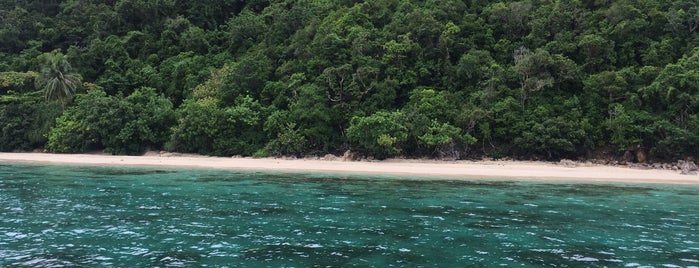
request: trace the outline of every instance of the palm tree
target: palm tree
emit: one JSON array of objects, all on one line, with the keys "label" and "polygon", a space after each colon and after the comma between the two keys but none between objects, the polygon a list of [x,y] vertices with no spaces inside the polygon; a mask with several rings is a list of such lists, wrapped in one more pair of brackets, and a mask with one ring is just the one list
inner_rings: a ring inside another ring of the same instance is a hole
[{"label": "palm tree", "polygon": [[71,67],[67,60],[67,57],[59,51],[54,51],[50,53],[45,53],[38,57],[44,62],[35,84],[36,88],[44,90],[46,99],[55,99],[64,102],[68,99],[73,96],[77,89],[81,87],[81,76],[75,73],[71,73]]}]

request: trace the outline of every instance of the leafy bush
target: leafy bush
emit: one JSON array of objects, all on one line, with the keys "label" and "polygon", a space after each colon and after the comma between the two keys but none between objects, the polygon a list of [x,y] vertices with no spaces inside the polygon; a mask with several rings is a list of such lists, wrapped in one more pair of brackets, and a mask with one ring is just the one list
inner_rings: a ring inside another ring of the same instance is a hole
[{"label": "leafy bush", "polygon": [[407,140],[408,136],[408,129],[401,123],[403,115],[401,112],[389,112],[381,111],[369,116],[357,116],[352,118],[350,125],[347,129],[346,133],[349,141],[354,144],[364,153],[380,159],[397,155],[401,153],[401,144]]},{"label": "leafy bush", "polygon": [[171,102],[165,98],[156,94],[153,88],[140,88],[125,98],[117,96],[107,96],[105,92],[100,90],[93,90],[86,94],[78,95],[75,106],[70,107],[56,120],[57,124],[49,133],[48,148],[55,152],[75,153],[96,150],[103,150],[116,154],[140,154],[149,149],[161,148],[169,132],[175,117]]},{"label": "leafy bush", "polygon": [[219,100],[209,97],[198,99],[188,99],[178,110],[179,123],[173,128],[173,132],[167,148],[176,151],[222,156],[239,155],[251,155],[263,147],[266,139],[262,134],[262,121],[265,112],[262,106],[251,98],[246,96],[238,98],[235,105],[222,108]]}]

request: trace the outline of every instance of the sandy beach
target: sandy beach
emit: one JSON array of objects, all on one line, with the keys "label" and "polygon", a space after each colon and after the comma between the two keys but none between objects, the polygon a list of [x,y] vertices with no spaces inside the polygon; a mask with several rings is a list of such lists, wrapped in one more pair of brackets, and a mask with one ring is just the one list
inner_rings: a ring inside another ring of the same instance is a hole
[{"label": "sandy beach", "polygon": [[261,158],[263,159],[211,157],[193,155],[165,154],[148,154],[144,156],[119,156],[95,154],[59,154],[37,153],[0,153],[0,163],[33,163],[79,165],[151,167],[207,168],[222,169],[291,172],[316,172],[366,174],[383,174],[434,177],[442,177],[452,179],[487,179],[604,182],[662,183],[681,184],[699,184],[699,175],[683,175],[676,171],[650,169],[646,170],[630,168],[621,166],[581,165],[570,167],[547,162],[511,161],[453,161],[419,160],[355,161]]}]

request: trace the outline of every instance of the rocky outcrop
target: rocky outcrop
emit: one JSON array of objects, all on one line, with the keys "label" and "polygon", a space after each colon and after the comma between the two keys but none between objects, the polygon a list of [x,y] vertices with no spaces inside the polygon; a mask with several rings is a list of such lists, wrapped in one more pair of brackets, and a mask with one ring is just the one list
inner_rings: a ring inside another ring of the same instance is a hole
[{"label": "rocky outcrop", "polygon": [[578,163],[574,161],[567,159],[563,159],[559,161],[559,165],[561,165],[565,167],[573,168],[578,166]]},{"label": "rocky outcrop", "polygon": [[357,158],[355,154],[349,150],[346,150],[342,157],[342,161],[353,161]]},{"label": "rocky outcrop", "polygon": [[336,156],[332,154],[326,154],[325,156],[321,158],[321,160],[328,161],[337,161],[339,158]]},{"label": "rocky outcrop", "polygon": [[636,144],[629,147],[628,147],[623,156],[623,160],[627,163],[646,163],[648,159],[648,154],[644,147],[640,144]]},{"label": "rocky outcrop", "polygon": [[680,160],[677,162],[677,166],[680,170],[681,175],[696,175],[699,169],[694,161],[690,161]]}]

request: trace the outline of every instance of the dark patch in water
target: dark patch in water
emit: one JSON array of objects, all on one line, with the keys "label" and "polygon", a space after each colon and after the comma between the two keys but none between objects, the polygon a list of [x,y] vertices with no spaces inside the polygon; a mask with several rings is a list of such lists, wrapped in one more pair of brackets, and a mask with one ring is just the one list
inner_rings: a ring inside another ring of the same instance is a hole
[{"label": "dark patch in water", "polygon": [[[685,252],[674,252],[670,254],[669,259],[680,260],[682,259],[687,260],[698,260],[699,262],[699,253],[692,251],[687,251]],[[696,266],[696,261],[692,264]]]},{"label": "dark patch in water", "polygon": [[82,171],[95,175],[102,176],[142,176],[151,175],[172,174],[177,173],[177,171],[171,170],[155,170],[143,169],[121,168],[107,168],[102,167],[98,168],[87,168]]},{"label": "dark patch in water", "polygon": [[244,211],[248,212],[245,214],[250,214],[269,215],[273,215],[288,214],[292,212],[288,209],[281,207],[254,207],[256,208],[251,208]]},{"label": "dark patch in water", "polygon": [[677,195],[694,196],[695,196],[699,195],[699,188],[696,188],[692,190],[688,190],[682,189],[674,191]]},{"label": "dark patch in water", "polygon": [[586,248],[581,248],[570,251],[570,246],[565,249],[551,248],[535,250],[522,250],[511,254],[516,258],[525,262],[539,266],[564,267],[597,267],[620,266],[619,262],[614,260],[615,256],[602,253],[600,252],[613,252],[613,249],[602,245],[598,247]]},{"label": "dark patch in water", "polygon": [[655,188],[636,186],[622,186],[602,184],[575,184],[571,185],[567,185],[563,186],[551,185],[551,191],[561,195],[582,196],[592,197],[596,196],[611,197],[620,195],[637,194],[648,194],[656,189]]},{"label": "dark patch in water", "polygon": [[507,228],[510,226],[502,224],[497,224],[493,222],[484,222],[478,221],[480,222],[470,222],[463,225],[463,226],[471,229],[486,230],[494,230],[498,229]]},{"label": "dark patch in water", "polygon": [[[237,176],[225,175],[227,176],[221,175],[209,175],[207,176],[202,176],[196,177],[196,181],[199,182],[207,183],[216,182],[240,182],[246,180]],[[179,181],[191,181],[191,179],[179,179]]]},{"label": "dark patch in water", "polygon": [[362,267],[372,264],[357,261],[361,259],[370,259],[371,257],[384,258],[388,257],[392,260],[386,263],[397,263],[412,266],[419,263],[424,262],[424,257],[416,253],[404,250],[395,250],[387,249],[379,245],[370,245],[353,247],[351,246],[333,246],[329,247],[311,244],[303,245],[276,244],[274,245],[266,245],[261,247],[246,249],[242,251],[244,258],[249,261],[253,260],[260,261],[281,261],[291,263],[305,263],[301,266],[312,267],[334,267],[355,266],[360,263]]},{"label": "dark patch in water", "polygon": [[62,252],[51,252],[36,254],[30,257],[21,259],[21,260],[12,264],[17,266],[15,267],[79,267],[90,264],[95,264],[89,257],[89,256],[78,253],[67,251]]},{"label": "dark patch in water", "polygon": [[566,260],[561,257],[562,252],[557,252],[556,249],[552,249],[544,251],[537,251],[525,249],[517,252],[513,254],[515,258],[527,263],[539,266],[564,267],[570,267],[569,264],[563,264]]}]

